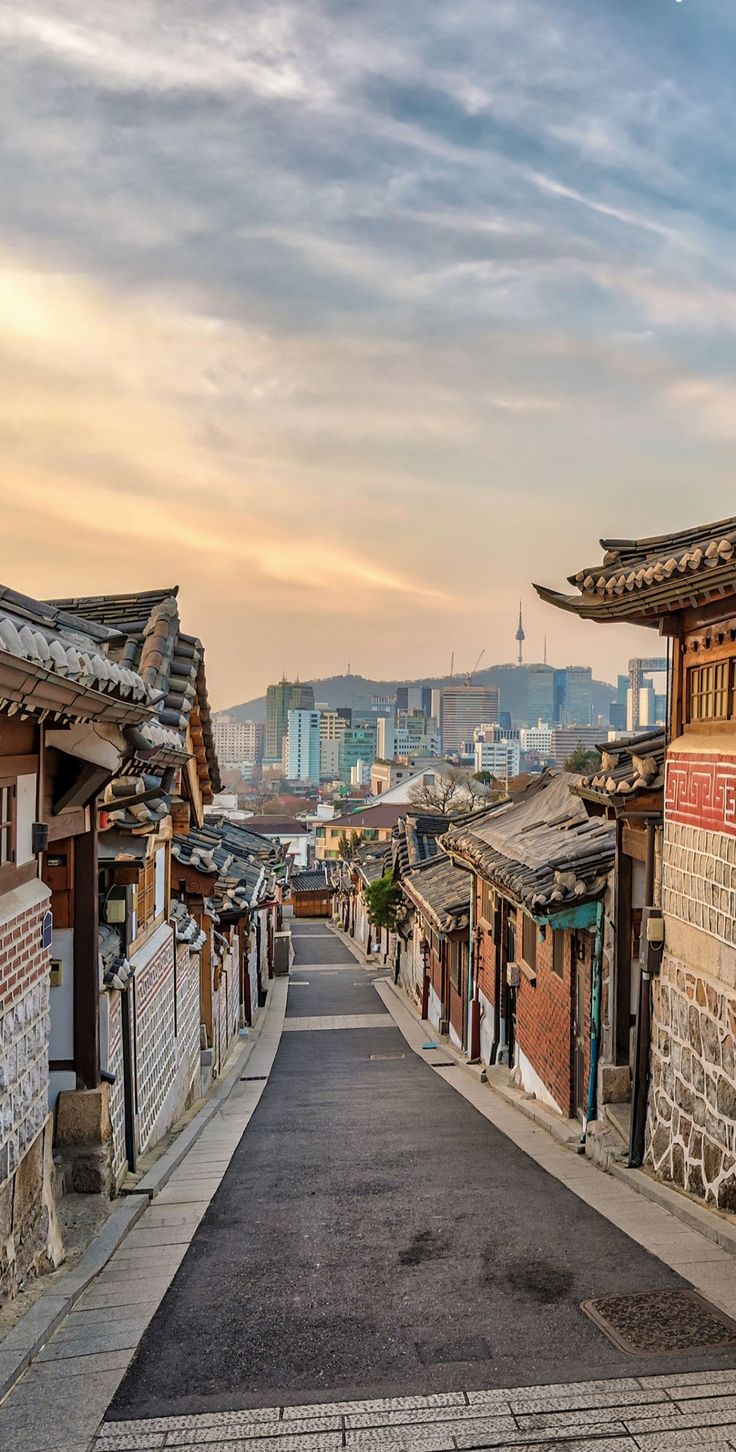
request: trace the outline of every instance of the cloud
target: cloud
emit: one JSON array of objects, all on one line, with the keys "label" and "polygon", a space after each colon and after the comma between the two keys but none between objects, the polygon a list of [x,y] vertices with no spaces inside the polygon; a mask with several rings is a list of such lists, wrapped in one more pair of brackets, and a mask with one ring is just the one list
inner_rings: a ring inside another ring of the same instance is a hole
[{"label": "cloud", "polygon": [[[0,430],[13,584],[57,591],[159,583],[161,572],[191,577],[192,626],[208,637],[211,676],[229,686],[234,651],[243,694],[261,685],[270,649],[304,671],[331,668],[330,651],[402,673],[427,669],[480,630],[489,657],[509,655],[506,614],[528,577],[563,578],[575,564],[568,541],[588,518],[592,534],[629,532],[632,510],[648,533],[688,522],[692,477],[718,517],[730,482],[732,334],[736,325],[729,145],[736,109],[727,59],[735,25],[725,0],[702,6],[583,5],[582,0],[440,0],[436,3],[341,0],[217,0],[158,6],[146,0],[31,0],[0,15]],[[562,654],[595,650],[614,675],[619,647],[566,621],[550,625]],[[306,620],[302,661],[290,658],[297,620]]]}]

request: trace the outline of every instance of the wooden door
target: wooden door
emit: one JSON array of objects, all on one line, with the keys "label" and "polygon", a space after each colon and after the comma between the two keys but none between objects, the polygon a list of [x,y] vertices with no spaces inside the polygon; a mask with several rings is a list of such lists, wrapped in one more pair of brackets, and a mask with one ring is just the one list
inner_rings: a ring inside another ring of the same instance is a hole
[{"label": "wooden door", "polygon": [[573,1043],[574,1099],[576,1113],[584,1117],[587,1103],[587,1089],[585,1071],[585,1010],[587,979],[585,962],[574,953],[573,958],[575,994],[574,999]]}]

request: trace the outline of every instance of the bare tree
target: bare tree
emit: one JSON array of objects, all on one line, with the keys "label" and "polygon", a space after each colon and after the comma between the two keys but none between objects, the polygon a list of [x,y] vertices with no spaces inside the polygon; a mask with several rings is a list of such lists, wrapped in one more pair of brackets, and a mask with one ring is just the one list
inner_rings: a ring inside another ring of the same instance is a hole
[{"label": "bare tree", "polygon": [[471,772],[459,767],[449,766],[431,773],[433,780],[422,779],[414,783],[410,789],[409,796],[411,805],[422,811],[440,815],[454,816],[460,815],[495,799],[494,794],[490,793],[486,785],[476,779]]}]

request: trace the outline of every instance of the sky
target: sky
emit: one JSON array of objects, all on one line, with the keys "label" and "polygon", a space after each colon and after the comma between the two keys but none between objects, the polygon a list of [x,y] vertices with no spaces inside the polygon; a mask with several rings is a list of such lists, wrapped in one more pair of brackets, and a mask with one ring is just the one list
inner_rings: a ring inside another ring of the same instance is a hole
[{"label": "sky", "polygon": [[583,623],[538,602],[531,581],[562,588],[567,575],[600,559],[599,537],[641,537],[736,514],[736,249],[734,243],[733,137],[736,130],[736,6],[728,0],[285,0],[28,0],[0,11],[0,396],[3,583],[41,597],[179,585],[184,626],[205,641],[212,705],[221,708],[256,694],[284,672],[306,679],[342,671],[403,678],[469,669],[483,649],[485,664],[513,659],[519,597],[524,606],[528,658],[576,663],[614,680],[630,655],[657,653],[653,632]]}]

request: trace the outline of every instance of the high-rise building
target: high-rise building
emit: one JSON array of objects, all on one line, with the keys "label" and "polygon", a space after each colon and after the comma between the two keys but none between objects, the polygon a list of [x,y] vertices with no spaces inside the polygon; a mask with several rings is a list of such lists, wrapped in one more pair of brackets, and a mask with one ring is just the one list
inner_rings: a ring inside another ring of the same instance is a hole
[{"label": "high-rise building", "polygon": [[410,686],[397,686],[396,697],[396,713],[416,711],[421,713],[426,717],[432,716],[432,687]]},{"label": "high-rise building", "polygon": [[592,669],[588,667],[574,667],[570,666],[557,674],[562,678],[559,717],[560,724],[592,724]]},{"label": "high-rise building", "polygon": [[288,711],[287,730],[286,776],[291,781],[303,781],[318,784],[320,779],[321,762],[320,749],[320,713],[314,710],[300,709],[292,709]]},{"label": "high-rise building", "polygon": [[339,774],[339,756],[340,742],[339,737],[331,739],[320,739],[320,776],[322,781],[329,782],[337,781]]},{"label": "high-rise building", "polygon": [[216,753],[222,766],[238,766],[244,763],[256,764],[262,754],[262,726],[251,720],[237,720],[228,716],[213,719],[213,737]]},{"label": "high-rise building", "polygon": [[555,671],[551,666],[540,664],[527,666],[528,689],[527,724],[533,727],[538,721],[555,722]]},{"label": "high-rise building", "polygon": [[314,691],[311,685],[288,681],[284,678],[276,684],[268,686],[266,694],[265,726],[264,731],[264,760],[268,763],[281,762],[283,755],[283,746],[288,727],[288,714],[290,710],[314,710]]},{"label": "high-rise building", "polygon": [[395,753],[395,738],[396,730],[393,719],[389,717],[379,717],[376,723],[376,759],[384,761],[393,761]]},{"label": "high-rise building", "polygon": [[349,708],[335,708],[325,707],[320,709],[321,722],[320,727],[322,740],[338,740],[350,723],[352,714]]},{"label": "high-rise building", "polygon": [[577,725],[573,726],[560,726],[552,731],[551,756],[555,766],[563,767],[567,759],[581,746],[586,750],[593,750],[600,744],[602,735],[601,728],[588,725]]},{"label": "high-rise building", "polygon": [[352,726],[343,733],[340,742],[340,748],[339,759],[341,780],[349,783],[351,779],[351,770],[359,761],[368,763],[369,768],[376,755],[376,731],[374,726]]},{"label": "high-rise building", "polygon": [[498,687],[485,687],[460,684],[442,687],[442,750],[450,754],[461,753],[464,743],[473,741],[474,732],[485,722],[494,722],[498,720],[500,704],[500,695]]}]

